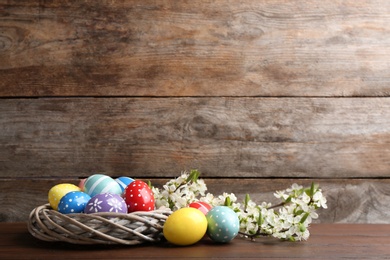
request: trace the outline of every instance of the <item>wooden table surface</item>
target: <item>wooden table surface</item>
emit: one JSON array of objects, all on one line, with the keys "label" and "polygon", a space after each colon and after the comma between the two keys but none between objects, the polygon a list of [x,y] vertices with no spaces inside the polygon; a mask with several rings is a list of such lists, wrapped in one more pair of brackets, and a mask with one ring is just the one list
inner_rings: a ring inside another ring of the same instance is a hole
[{"label": "wooden table surface", "polygon": [[390,225],[380,224],[315,224],[311,226],[311,236],[307,242],[283,242],[269,238],[258,239],[254,242],[240,238],[236,238],[230,244],[215,244],[206,238],[195,245],[186,247],[178,247],[167,244],[132,246],[103,246],[99,245],[85,246],[62,243],[40,241],[30,235],[26,223],[0,223],[0,259],[151,259],[155,258],[184,259],[218,258],[223,259],[264,259],[268,258],[277,259],[340,259],[344,258],[357,259],[390,259]]}]

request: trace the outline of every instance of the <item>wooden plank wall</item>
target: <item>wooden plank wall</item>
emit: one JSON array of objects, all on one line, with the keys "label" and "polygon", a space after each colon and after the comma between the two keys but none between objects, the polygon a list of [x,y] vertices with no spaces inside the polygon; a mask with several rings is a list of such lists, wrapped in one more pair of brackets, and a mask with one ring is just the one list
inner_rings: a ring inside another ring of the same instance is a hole
[{"label": "wooden plank wall", "polygon": [[308,185],[314,180],[322,186],[328,199],[329,210],[321,211],[319,222],[346,222],[389,223],[390,205],[389,171],[390,167],[390,1],[320,0],[291,1],[287,0],[163,1],[139,0],[118,1],[0,0],[0,205],[0,221],[26,221],[29,213],[35,206],[46,203],[47,192],[52,185],[62,182],[78,183],[78,179],[98,172],[116,176],[126,175],[150,180],[158,186],[184,170],[199,169],[212,193],[235,192],[241,198],[247,192],[257,201],[273,201],[273,192],[296,183]]}]

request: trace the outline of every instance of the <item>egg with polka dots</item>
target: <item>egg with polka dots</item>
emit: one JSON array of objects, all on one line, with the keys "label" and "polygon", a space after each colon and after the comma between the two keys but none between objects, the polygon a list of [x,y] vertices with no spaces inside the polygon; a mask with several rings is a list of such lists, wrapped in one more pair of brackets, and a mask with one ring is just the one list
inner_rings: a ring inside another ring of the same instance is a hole
[{"label": "egg with polka dots", "polygon": [[239,225],[239,220],[238,216],[231,208],[224,206],[216,206],[209,211],[206,216],[208,224],[207,230],[207,234],[214,242],[223,243],[227,243],[234,239],[238,234],[240,223]]},{"label": "egg with polka dots", "polygon": [[128,185],[124,191],[123,196],[127,205],[128,213],[139,211],[149,211],[154,210],[154,195],[152,191],[146,183],[140,180],[135,180]]},{"label": "egg with polka dots", "polygon": [[48,200],[50,205],[54,210],[58,210],[58,205],[63,196],[65,196],[68,192],[75,191],[80,191],[80,188],[77,186],[73,184],[67,183],[61,183],[63,184],[58,184],[52,187],[49,191],[48,196]]},{"label": "egg with polka dots", "polygon": [[73,191],[66,194],[66,195],[62,197],[58,206],[58,211],[63,214],[79,213],[83,213],[86,205],[87,204],[91,197],[87,194],[81,191]]}]

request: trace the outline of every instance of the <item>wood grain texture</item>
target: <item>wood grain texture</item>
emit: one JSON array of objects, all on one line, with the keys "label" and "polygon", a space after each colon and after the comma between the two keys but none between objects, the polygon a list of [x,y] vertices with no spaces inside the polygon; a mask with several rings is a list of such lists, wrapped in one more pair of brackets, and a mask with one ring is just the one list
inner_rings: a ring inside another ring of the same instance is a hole
[{"label": "wood grain texture", "polygon": [[46,99],[9,99],[0,101],[0,170],[5,177],[79,177],[95,172],[104,172],[115,175],[128,174],[139,177],[172,177],[183,170],[200,169],[206,177],[307,177],[314,178],[388,177],[390,132],[390,100],[381,98],[341,99],[300,98],[137,98],[94,99],[90,98],[50,98]]},{"label": "wood grain texture", "polygon": [[348,224],[315,224],[310,227],[311,236],[307,242],[284,242],[269,238],[261,238],[254,241],[238,238],[226,244],[217,244],[206,238],[191,246],[174,246],[167,243],[155,244],[147,244],[139,246],[96,246],[76,245],[61,243],[50,243],[34,239],[27,231],[24,223],[0,223],[0,255],[5,259],[43,259],[47,258],[66,259],[128,259],[130,254],[131,259],[184,259],[227,259],[293,259],[339,259],[388,259],[390,255],[388,247],[390,240],[389,234],[390,230],[389,225]]},{"label": "wood grain texture", "polygon": [[[158,1],[146,0],[74,1],[0,0],[0,204],[0,221],[25,221],[33,207],[45,203],[47,190],[62,180],[73,181],[99,171],[114,176],[127,175],[139,178],[150,178],[160,184],[169,177],[176,177],[182,170],[199,169],[210,182],[210,190],[216,193],[230,190],[242,196],[248,192],[259,198],[271,199],[275,189],[284,189],[293,182],[310,183],[313,179],[322,183],[328,193],[329,209],[321,213],[321,222],[388,223],[388,188],[390,163],[390,83],[390,2],[385,0],[367,1],[342,0],[303,1],[273,0]],[[20,193],[19,182],[26,194]]]},{"label": "wood grain texture", "polygon": [[0,96],[222,96],[388,96],[390,92],[389,64],[390,56],[390,1],[336,1],[332,0],[295,2],[284,0],[260,1],[253,0],[207,1],[100,1],[93,4],[89,1],[0,1]]},{"label": "wood grain texture", "polygon": [[[305,186],[310,186],[312,182],[318,183],[323,190],[324,194],[327,198],[328,209],[322,209],[318,211],[319,217],[314,223],[389,223],[388,219],[390,204],[390,180],[368,180],[356,179],[352,180],[328,179],[273,179],[207,178],[205,181],[209,192],[215,195],[219,195],[224,192],[233,193],[237,196],[239,202],[243,201],[246,194],[250,195],[251,199],[258,203],[267,202],[278,204],[280,201],[275,198],[273,193],[278,190],[283,190],[290,187],[294,183]],[[55,185],[61,183],[72,183],[78,185],[79,179],[37,179],[0,179],[0,189],[3,193],[0,197],[0,222],[10,222],[27,221],[30,212],[36,207],[47,203],[47,195],[50,188]],[[161,188],[169,179],[142,179],[146,181],[150,180],[154,186]]]}]

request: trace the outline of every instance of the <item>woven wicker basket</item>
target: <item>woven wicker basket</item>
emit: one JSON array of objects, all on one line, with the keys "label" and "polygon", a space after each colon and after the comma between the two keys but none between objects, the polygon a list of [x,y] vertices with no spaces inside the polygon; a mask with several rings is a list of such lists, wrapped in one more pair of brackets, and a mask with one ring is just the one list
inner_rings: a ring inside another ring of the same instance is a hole
[{"label": "woven wicker basket", "polygon": [[146,212],[134,212],[129,214],[111,213],[102,213],[86,214],[82,213],[72,214],[62,214],[54,210],[47,204],[35,208],[30,214],[28,225],[29,232],[35,237],[41,240],[48,241],[61,241],[76,244],[115,244],[134,245],[149,242],[158,242],[163,238],[162,231],[164,223],[168,216],[172,213],[169,209]]}]

